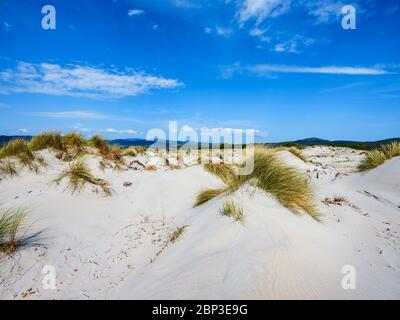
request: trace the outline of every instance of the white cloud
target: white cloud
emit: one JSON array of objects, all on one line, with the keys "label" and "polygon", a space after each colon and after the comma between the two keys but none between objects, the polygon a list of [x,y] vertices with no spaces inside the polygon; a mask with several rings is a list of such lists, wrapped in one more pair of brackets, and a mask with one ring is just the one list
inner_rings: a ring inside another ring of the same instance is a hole
[{"label": "white cloud", "polygon": [[85,66],[75,65],[69,65],[63,66],[56,64],[45,63],[35,64],[23,62],[19,62],[15,69],[6,69],[0,73],[0,94],[19,93],[34,93],[58,96],[67,96],[93,98],[120,98],[130,96],[134,96],[145,93],[153,89],[171,89],[183,86],[183,83],[175,79],[167,79],[163,77],[147,74],[143,72],[137,72],[127,68],[123,71],[109,70]]},{"label": "white cloud", "polygon": [[325,23],[331,22],[336,20],[341,14],[341,9],[346,4],[341,1],[331,0],[312,0],[314,1],[307,0],[303,0],[302,3],[308,11],[308,14],[316,18],[315,22],[316,24]]},{"label": "white cloud", "polygon": [[213,30],[209,27],[205,27],[204,30],[205,33],[210,34],[212,31]]},{"label": "white cloud", "polygon": [[44,117],[52,118],[69,119],[78,119],[97,120],[106,120],[104,119],[112,120],[109,116],[93,112],[87,111],[63,111],[61,112],[36,112],[32,114],[34,115]]},{"label": "white cloud", "polygon": [[128,16],[131,16],[140,15],[144,13],[144,10],[138,9],[130,9],[128,12]]},{"label": "white cloud", "polygon": [[249,66],[242,66],[238,61],[235,64],[221,67],[221,72],[223,78],[231,78],[234,74],[246,72],[255,74],[259,76],[274,78],[276,78],[275,74],[279,73],[302,74],[320,74],[343,75],[379,75],[398,74],[383,68],[375,67],[358,67],[336,66],[309,67],[305,66],[274,65],[264,64]]},{"label": "white cloud", "polygon": [[152,28],[153,30],[158,31],[160,29],[158,24],[154,24]]},{"label": "white cloud", "polygon": [[376,68],[354,67],[329,66],[317,67],[292,66],[284,65],[269,65],[266,64],[262,65],[258,65],[245,68],[248,71],[261,74],[264,73],[297,73],[304,74],[308,73],[315,74],[325,74],[348,75],[382,75],[391,74],[392,72],[382,69]]},{"label": "white cloud", "polygon": [[271,17],[276,17],[288,11],[290,7],[292,0],[243,0],[237,13],[237,18],[240,24],[242,25],[248,21],[255,19],[257,25],[263,22],[266,18]]},{"label": "white cloud", "polygon": [[112,134],[138,134],[138,132],[134,130],[130,129],[123,130],[111,128],[107,129],[105,129],[104,132]]},{"label": "white cloud", "polygon": [[302,48],[308,47],[314,44],[316,41],[315,39],[306,37],[299,35],[294,35],[289,39],[279,43],[275,44],[273,48],[275,52],[283,52],[296,53],[300,53],[302,50]]},{"label": "white cloud", "polygon": [[25,128],[22,128],[18,129],[19,132],[24,133],[28,133],[29,131],[29,130]]}]

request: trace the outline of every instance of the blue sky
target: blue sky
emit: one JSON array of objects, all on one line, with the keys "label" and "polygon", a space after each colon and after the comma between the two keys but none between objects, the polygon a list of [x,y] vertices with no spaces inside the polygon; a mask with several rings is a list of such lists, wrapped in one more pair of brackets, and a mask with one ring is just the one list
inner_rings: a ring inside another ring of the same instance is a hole
[{"label": "blue sky", "polygon": [[[108,138],[144,137],[150,128],[166,128],[169,120],[177,120],[179,127],[198,129],[202,127],[256,129],[257,140],[274,141],[291,140],[315,136],[328,139],[375,140],[400,136],[400,1],[274,0],[84,0],[80,1],[0,0],[0,134],[34,134],[43,130],[79,131],[86,135],[100,133]],[[357,30],[343,30],[341,8],[348,3],[357,8]],[[56,30],[43,30],[41,8],[48,3],[56,8]]]}]

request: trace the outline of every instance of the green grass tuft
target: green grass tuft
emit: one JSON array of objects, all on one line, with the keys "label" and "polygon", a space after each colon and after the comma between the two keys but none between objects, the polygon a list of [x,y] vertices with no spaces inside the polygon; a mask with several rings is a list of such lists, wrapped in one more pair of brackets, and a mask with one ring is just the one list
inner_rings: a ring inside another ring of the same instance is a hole
[{"label": "green grass tuft", "polygon": [[320,220],[320,215],[314,203],[314,196],[307,176],[303,173],[295,168],[286,165],[279,159],[274,151],[264,147],[257,147],[254,151],[254,171],[243,180],[246,181],[252,180],[256,181],[256,186],[262,190],[274,196],[281,204],[295,213],[305,212],[318,221]]},{"label": "green grass tuft", "polygon": [[61,134],[57,132],[43,132],[33,137],[29,144],[31,150],[34,151],[39,151],[45,149],[50,149],[54,150],[61,151],[65,150],[65,148]]},{"label": "green grass tuft", "polygon": [[13,209],[9,209],[4,212],[0,214],[0,252],[7,254],[13,254],[21,245],[24,237],[18,234],[23,225],[24,220],[29,212],[25,209],[19,209],[15,210]]},{"label": "green grass tuft", "polygon": [[66,178],[68,179],[68,187],[73,193],[77,191],[81,191],[85,184],[87,183],[95,185],[102,187],[103,190],[106,195],[111,195],[108,185],[104,180],[100,179],[94,177],[90,171],[89,167],[81,160],[76,160],[70,164],[68,168],[61,173],[57,178],[52,181],[59,185],[63,179]]},{"label": "green grass tuft", "polygon": [[367,152],[365,157],[360,164],[358,168],[359,171],[367,171],[375,168],[381,165],[387,160],[389,160],[395,157],[400,156],[400,142],[393,142],[388,144],[382,145],[378,148]]},{"label": "green grass tuft", "polygon": [[204,190],[197,195],[196,200],[194,206],[195,207],[202,205],[207,202],[218,196],[223,193],[226,192],[226,188],[219,188],[217,189],[210,189]]},{"label": "green grass tuft", "polygon": [[17,175],[17,171],[15,163],[7,159],[3,160],[0,160],[0,174],[4,176],[12,176]]},{"label": "green grass tuft", "polygon": [[235,204],[232,199],[228,199],[223,202],[223,207],[221,211],[222,214],[226,216],[230,217],[236,220],[236,221],[243,222],[244,220],[244,212],[242,207],[238,205]]}]

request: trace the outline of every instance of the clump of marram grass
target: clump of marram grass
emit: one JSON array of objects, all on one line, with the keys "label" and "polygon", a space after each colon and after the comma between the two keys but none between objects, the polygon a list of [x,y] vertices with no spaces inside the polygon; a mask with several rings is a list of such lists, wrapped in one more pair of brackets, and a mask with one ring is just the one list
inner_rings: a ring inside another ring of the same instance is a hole
[{"label": "clump of marram grass", "polygon": [[70,132],[63,137],[63,142],[66,147],[71,148],[78,150],[82,150],[86,143],[85,139],[78,133],[74,132]]},{"label": "clump of marram grass", "polygon": [[373,169],[381,165],[387,160],[389,160],[395,157],[400,156],[400,141],[396,141],[391,143],[383,145],[376,149],[368,151],[364,159],[363,159],[358,167],[358,171],[365,171]]},{"label": "clump of marram grass", "polygon": [[28,142],[22,139],[18,138],[10,141],[4,146],[1,148],[0,153],[0,158],[13,157],[13,156],[17,157],[22,154],[26,155],[32,158],[33,160],[34,156],[33,153],[29,147]]},{"label": "clump of marram grass", "polygon": [[204,190],[197,195],[196,200],[194,206],[195,207],[202,205],[207,202],[213,199],[218,196],[227,191],[227,189],[225,188],[219,188],[215,189],[208,189]]},{"label": "clump of marram grass", "polygon": [[305,212],[318,221],[320,220],[320,215],[315,205],[313,192],[307,176],[295,168],[286,165],[277,157],[276,153],[269,149],[264,147],[257,147],[254,151],[254,169],[250,175],[243,177],[242,182],[253,180],[257,187],[275,197],[281,204],[295,213]]},{"label": "clump of marram grass", "polygon": [[0,160],[0,174],[4,176],[12,176],[17,175],[17,171],[16,164],[13,162],[7,159],[3,160]]},{"label": "clump of marram grass", "polygon": [[12,254],[18,250],[22,243],[25,235],[20,235],[20,230],[23,226],[24,220],[29,212],[25,209],[9,209],[4,212],[0,214],[0,253]]},{"label": "clump of marram grass", "polygon": [[126,156],[130,156],[134,157],[140,155],[140,154],[144,154],[146,152],[146,148],[141,146],[132,146],[123,150],[123,155]]},{"label": "clump of marram grass", "polygon": [[300,213],[305,212],[318,221],[320,220],[320,215],[314,203],[314,195],[308,177],[303,173],[295,168],[288,166],[281,161],[277,155],[275,150],[260,146],[254,149],[254,167],[252,173],[245,175],[229,175],[225,169],[221,171],[212,169],[216,175],[222,177],[225,187],[220,189],[214,189],[206,190],[199,194],[196,200],[195,206],[201,205],[224,192],[231,193],[237,190],[241,186],[246,183],[250,183],[256,187],[270,194],[280,202],[281,204],[295,213]]},{"label": "clump of marram grass", "polygon": [[223,164],[219,164],[209,163],[211,164],[206,164],[204,165],[204,169],[214,175],[221,179],[225,184],[230,185],[236,181],[237,176],[233,166],[231,165]]},{"label": "clump of marram grass", "polygon": [[244,213],[243,208],[239,205],[235,204],[232,199],[228,199],[223,202],[223,206],[221,212],[224,215],[232,218],[236,220],[236,221],[243,222],[244,220]]},{"label": "clump of marram grass", "polygon": [[105,145],[107,145],[106,141],[99,135],[95,135],[92,137],[87,141],[88,145],[93,147],[99,149]]},{"label": "clump of marram grass", "polygon": [[68,179],[68,184],[67,186],[73,193],[77,191],[81,191],[85,184],[88,183],[96,186],[100,186],[106,195],[110,196],[111,194],[108,184],[105,180],[96,178],[93,176],[89,168],[82,159],[76,160],[69,164],[68,168],[63,171],[60,175],[53,180],[53,183],[60,184],[63,179],[66,178]]},{"label": "clump of marram grass", "polygon": [[385,155],[387,159],[391,159],[395,157],[400,156],[400,143],[398,140],[397,142],[393,142],[388,144],[382,145],[380,148]]},{"label": "clump of marram grass", "polygon": [[63,140],[63,138],[60,133],[56,132],[43,132],[33,137],[29,144],[31,150],[34,151],[39,151],[45,149],[49,149],[57,151],[63,151],[65,150],[65,146]]},{"label": "clump of marram grass", "polygon": [[294,155],[304,162],[308,162],[307,158],[299,148],[295,147],[289,147],[287,150]]},{"label": "clump of marram grass", "polygon": [[37,173],[40,165],[44,166],[45,164],[44,159],[36,156],[34,152],[30,149],[29,144],[27,141],[18,138],[10,141],[0,150],[0,159],[11,157],[15,157],[22,165],[27,167],[31,170]]}]

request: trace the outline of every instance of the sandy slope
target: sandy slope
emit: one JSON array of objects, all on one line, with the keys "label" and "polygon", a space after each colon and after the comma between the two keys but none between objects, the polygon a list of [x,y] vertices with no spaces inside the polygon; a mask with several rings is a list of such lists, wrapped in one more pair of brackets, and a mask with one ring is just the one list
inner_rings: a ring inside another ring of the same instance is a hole
[{"label": "sandy slope", "polygon": [[[0,208],[27,207],[33,209],[29,219],[35,222],[29,232],[42,231],[29,246],[12,257],[0,260],[0,299],[24,299],[162,298],[208,298],[217,299],[240,298],[270,299],[279,298],[335,298],[400,298],[400,158],[395,159],[368,173],[352,173],[362,155],[358,152],[343,148],[314,147],[305,150],[312,163],[306,164],[289,153],[281,152],[282,159],[308,173],[314,184],[318,202],[325,217],[323,223],[318,223],[307,216],[296,216],[262,192],[244,186],[232,196],[244,207],[245,219],[243,225],[220,214],[223,195],[198,208],[192,208],[196,194],[203,189],[220,186],[221,182],[198,166],[173,171],[161,169],[156,172],[123,171],[118,173],[108,169],[103,173],[97,169],[98,158],[87,159],[96,175],[111,182],[113,197],[105,197],[89,188],[76,195],[64,190],[65,185],[55,186],[47,183],[66,165],[46,152],[45,156],[50,166],[38,176],[26,171],[11,179],[3,179],[0,183]],[[42,276],[41,271],[44,265],[55,265],[57,272],[57,290],[44,290],[41,286]],[[343,290],[341,285],[343,265],[354,265],[357,273],[357,290]],[[174,244],[168,243],[169,236],[178,226],[187,226],[184,235]],[[342,194],[349,202],[341,205],[324,204],[324,199]],[[153,157],[150,161],[158,165],[160,160]],[[124,187],[123,182],[132,182],[132,186]]]}]

